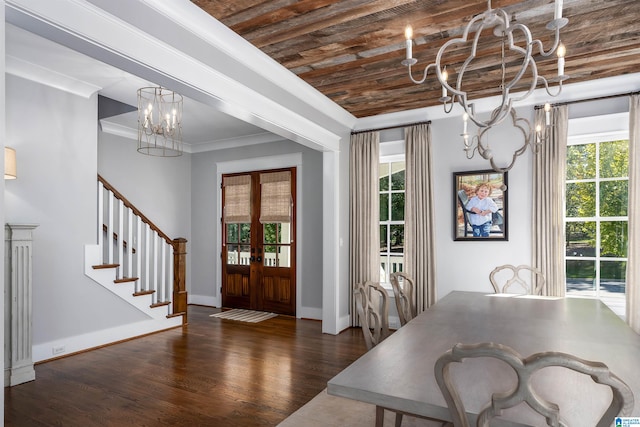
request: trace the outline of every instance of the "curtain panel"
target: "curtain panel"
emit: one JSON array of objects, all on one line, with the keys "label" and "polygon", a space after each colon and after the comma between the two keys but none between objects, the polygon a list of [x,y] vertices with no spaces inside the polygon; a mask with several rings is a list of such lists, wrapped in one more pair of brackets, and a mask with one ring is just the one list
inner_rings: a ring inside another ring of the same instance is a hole
[{"label": "curtain panel", "polygon": [[405,128],[405,162],[406,166],[405,187],[405,241],[404,252],[406,273],[413,278],[416,288],[414,295],[417,313],[422,312],[436,302],[435,270],[436,266],[435,253],[435,235],[434,196],[432,170],[431,128],[429,124],[421,124]]},{"label": "curtain panel", "polygon": [[379,167],[379,132],[375,131],[351,135],[350,148],[350,205],[349,265],[350,313],[352,326],[359,326],[358,316],[353,293],[356,284],[369,280],[379,282],[380,261],[379,256],[379,185],[378,181]]},{"label": "curtain panel", "polygon": [[567,137],[568,127],[568,107],[564,105],[551,108],[551,126],[545,127],[545,111],[541,109],[535,109],[535,123],[542,124],[546,138],[538,153],[533,156],[532,197],[533,214],[532,223],[532,265],[542,272],[546,281],[546,286],[543,290],[543,295],[557,296],[564,296],[566,289],[566,276],[564,260],[565,248],[565,229],[564,222],[566,167]]},{"label": "curtain panel", "polygon": [[636,333],[640,334],[640,95],[636,94],[630,96],[629,118],[630,122],[629,133],[629,166],[628,201],[628,243],[626,281],[626,316],[628,324],[634,329]]}]

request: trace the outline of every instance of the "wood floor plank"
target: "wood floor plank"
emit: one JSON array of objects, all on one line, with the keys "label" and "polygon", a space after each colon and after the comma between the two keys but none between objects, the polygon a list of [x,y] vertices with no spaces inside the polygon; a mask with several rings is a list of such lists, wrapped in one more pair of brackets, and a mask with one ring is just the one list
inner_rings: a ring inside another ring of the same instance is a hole
[{"label": "wood floor plank", "polygon": [[189,305],[189,325],[179,328],[36,365],[36,381],[5,389],[5,426],[275,426],[325,388],[327,381],[367,351],[360,329],[349,329],[336,336],[321,333],[321,322],[280,316],[256,324],[244,323],[208,317],[218,309]]}]

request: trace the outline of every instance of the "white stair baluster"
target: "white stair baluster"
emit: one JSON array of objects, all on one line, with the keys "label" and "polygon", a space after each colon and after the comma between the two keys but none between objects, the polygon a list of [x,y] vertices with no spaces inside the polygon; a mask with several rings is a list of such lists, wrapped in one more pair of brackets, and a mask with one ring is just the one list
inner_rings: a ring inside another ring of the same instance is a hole
[{"label": "white stair baluster", "polygon": [[126,272],[126,276],[131,278],[134,277],[132,263],[134,247],[133,232],[133,212],[131,208],[127,208],[127,237]]},{"label": "white stair baluster", "polygon": [[143,247],[142,234],[142,221],[140,217],[136,215],[136,268],[135,273],[139,279],[136,284],[136,290],[138,293],[141,289],[142,279],[142,256],[143,252],[142,247]]},{"label": "white stair baluster", "polygon": [[123,278],[124,274],[124,222],[124,204],[122,200],[118,200],[118,223],[117,246],[117,262],[121,265],[117,270],[117,278],[119,279]]},{"label": "white stair baluster", "polygon": [[151,244],[150,229],[149,224],[145,224],[145,233],[144,256],[145,276],[143,290],[151,290],[150,275],[150,252]]},{"label": "white stair baluster", "polygon": [[154,231],[153,238],[153,285],[152,289],[154,290],[154,303],[158,303],[158,277],[159,273],[158,258],[158,240],[159,238],[158,233]]},{"label": "white stair baluster", "polygon": [[108,259],[107,264],[114,264],[113,237],[113,233],[114,203],[114,196],[113,192],[109,191],[109,197],[108,210],[107,214],[108,216],[107,221],[108,225],[107,227],[106,242],[108,250]]},{"label": "white stair baluster", "polygon": [[98,245],[102,259],[104,259],[104,232],[103,228],[104,224],[104,186],[102,182],[98,180],[98,209],[97,207],[98,215]]}]

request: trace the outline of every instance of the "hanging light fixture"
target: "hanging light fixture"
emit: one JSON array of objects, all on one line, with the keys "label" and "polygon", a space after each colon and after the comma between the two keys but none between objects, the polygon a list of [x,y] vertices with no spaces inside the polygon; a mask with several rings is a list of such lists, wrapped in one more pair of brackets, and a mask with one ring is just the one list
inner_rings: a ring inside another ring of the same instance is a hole
[{"label": "hanging light fixture", "polygon": [[15,149],[8,147],[4,147],[4,180],[11,179],[17,179],[17,170],[16,153]]},{"label": "hanging light fixture", "polygon": [[182,129],[182,121],[183,99],[181,95],[162,87],[143,87],[137,91],[138,97],[138,152],[152,156],[169,157],[181,156],[183,152]]},{"label": "hanging light fixture", "polygon": [[[439,99],[446,113],[452,112],[454,102],[459,104],[464,110],[462,137],[467,158],[472,158],[476,152],[489,161],[496,171],[503,172],[511,169],[517,157],[525,152],[528,146],[536,147],[542,143],[542,132],[533,129],[527,119],[517,117],[513,104],[530,96],[539,84],[542,83],[548,95],[553,97],[561,94],[563,81],[570,78],[564,74],[564,65],[566,50],[560,39],[560,29],[567,25],[568,19],[562,17],[563,0],[555,0],[554,19],[547,24],[546,28],[554,33],[552,46],[546,51],[541,40],[534,40],[528,27],[523,24],[512,22],[508,13],[502,9],[492,9],[491,0],[487,0],[488,7],[486,11],[470,20],[460,37],[449,40],[438,50],[435,61],[425,67],[423,76],[419,80],[414,78],[412,68],[418,61],[412,56],[413,30],[408,26],[405,32],[406,44],[406,57],[401,63],[407,67],[410,80],[416,84],[424,83],[430,70],[434,72],[442,88],[442,95]],[[500,93],[498,104],[486,120],[475,112],[467,91],[463,90],[477,74],[470,69],[477,58],[479,42],[481,37],[498,37],[501,48],[500,64],[501,68],[501,79],[497,88]],[[501,123],[511,117],[512,125],[522,131],[525,143],[514,152],[512,161],[506,166],[499,166],[495,163],[492,151],[483,139],[488,130]],[[447,80],[450,75],[442,61],[446,51],[469,45],[470,54],[464,61],[458,71],[456,81],[451,83]],[[549,57],[557,53],[557,77],[558,87],[554,93],[550,88],[548,79],[538,74],[538,69],[533,55]],[[520,67],[514,75],[507,78],[507,53],[521,57]],[[478,132],[473,138],[469,138],[468,127],[469,120],[478,127]],[[515,95],[510,92],[526,88],[523,93]],[[524,75],[531,77],[528,85]],[[494,31],[482,33],[489,28]]]}]

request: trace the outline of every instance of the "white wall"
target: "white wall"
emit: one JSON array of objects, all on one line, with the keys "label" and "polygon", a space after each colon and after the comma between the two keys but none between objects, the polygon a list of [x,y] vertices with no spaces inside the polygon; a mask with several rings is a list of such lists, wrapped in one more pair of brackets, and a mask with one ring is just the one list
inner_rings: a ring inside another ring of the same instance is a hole
[{"label": "white wall", "polygon": [[6,136],[16,150],[18,162],[18,179],[6,183],[4,206],[5,221],[9,223],[31,223],[40,225],[34,230],[33,263],[33,347],[64,345],[72,338],[144,319],[142,314],[84,275],[84,246],[97,243],[96,208],[97,141],[97,96],[85,98],[73,95],[10,75],[6,75]]},{"label": "white wall", "polygon": [[[508,241],[453,241],[453,209],[454,204],[453,177],[454,172],[491,169],[489,162],[476,155],[471,161],[466,158],[461,137],[462,121],[460,115],[434,121],[432,125],[434,172],[434,190],[437,201],[435,216],[436,220],[437,294],[438,299],[455,290],[493,292],[489,279],[490,272],[498,264],[530,264],[531,256],[531,239],[530,235],[531,213],[531,177],[532,171],[530,150],[518,158],[513,168],[507,173],[508,183]],[[500,143],[509,142],[513,146],[521,146],[521,141],[507,122],[490,132],[490,142],[497,152]],[[524,117],[533,116],[532,108],[517,111]]]},{"label": "white wall", "polygon": [[[5,82],[5,54],[0,59],[0,129],[5,129],[4,133],[0,134],[2,152],[3,166],[4,164],[4,145],[8,146],[6,138],[5,107],[6,103]],[[0,186],[0,205],[3,209],[0,209],[0,223],[5,224],[5,201],[4,203],[5,184],[3,178],[3,182]],[[0,45],[5,47],[5,31],[4,8],[0,12],[0,17],[3,21],[0,24]],[[4,344],[6,338],[4,332],[6,326],[7,318],[6,312],[3,317],[4,321],[4,327],[0,329],[0,343],[3,349],[5,348]],[[4,261],[0,266],[0,278],[5,276]],[[0,306],[4,307],[4,291],[0,297]],[[0,410],[0,419],[4,420],[4,404]],[[4,242],[0,250],[0,254],[4,260],[5,255],[4,250]],[[0,393],[0,397],[4,402],[4,387]],[[4,358],[2,363],[4,364]],[[4,365],[3,370],[4,373]]]}]

